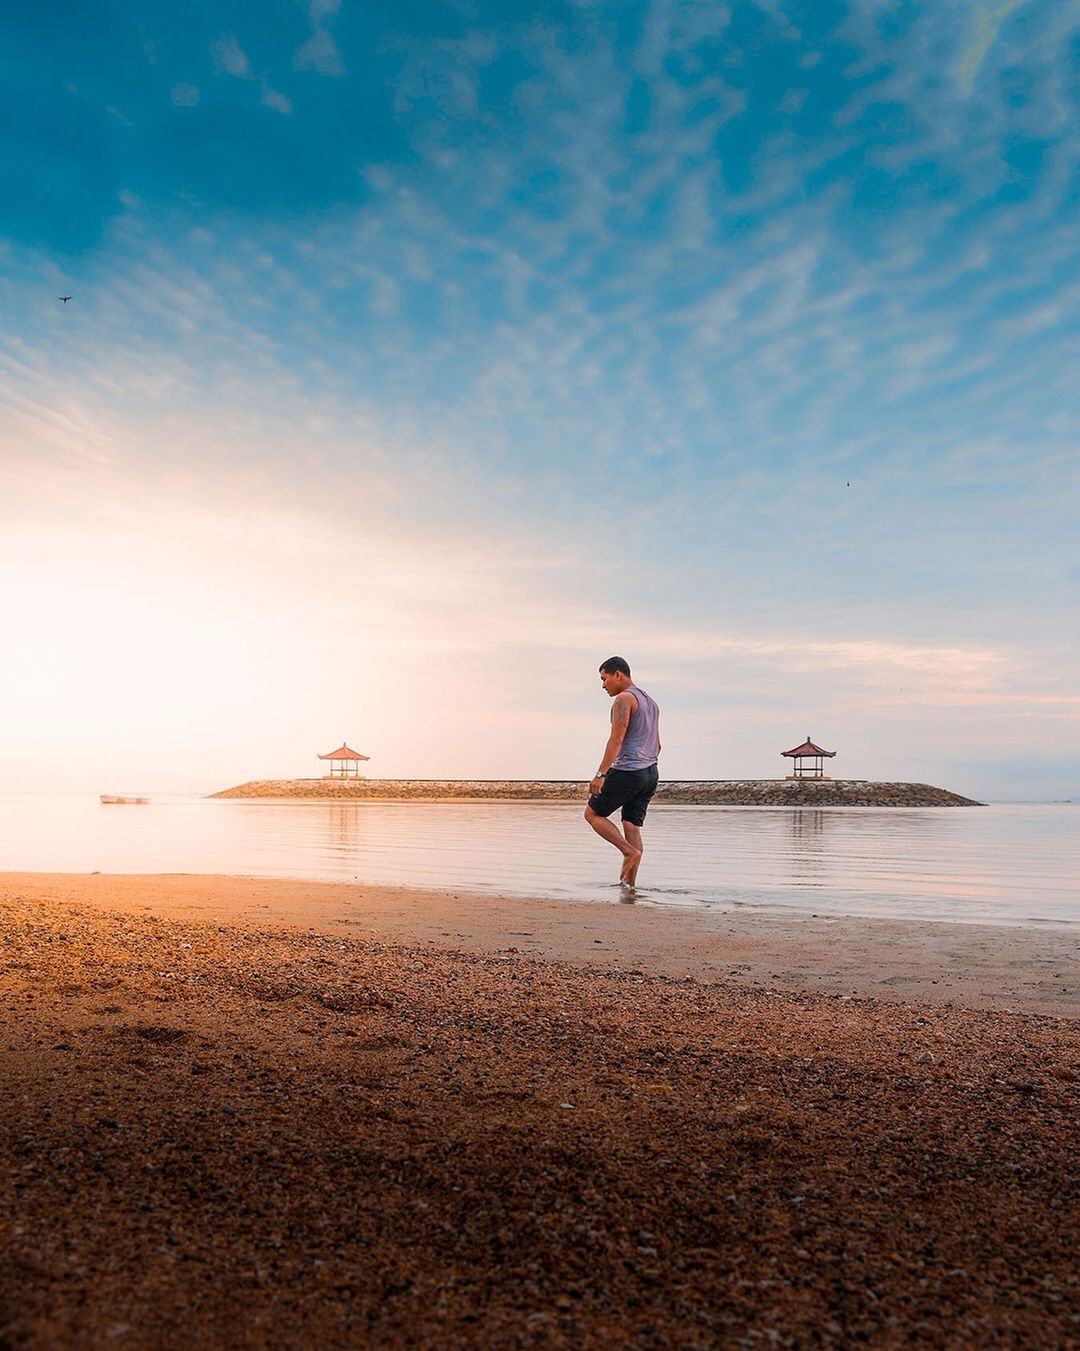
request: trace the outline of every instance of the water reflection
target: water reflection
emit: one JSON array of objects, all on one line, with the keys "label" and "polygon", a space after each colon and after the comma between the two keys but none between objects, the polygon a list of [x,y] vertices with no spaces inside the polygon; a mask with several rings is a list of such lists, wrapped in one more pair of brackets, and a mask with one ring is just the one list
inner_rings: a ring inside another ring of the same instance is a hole
[{"label": "water reflection", "polygon": [[326,815],[326,849],[329,854],[347,857],[356,853],[360,846],[362,831],[363,816],[356,809],[356,804],[342,803],[330,803]]},{"label": "water reflection", "polygon": [[586,827],[575,804],[265,803],[158,798],[137,812],[102,808],[91,798],[0,796],[0,870],[226,873],[424,886],[657,906],[702,908],[720,913],[735,906],[975,920],[1080,922],[1080,810],[1069,805],[1000,806],[978,809],[780,809],[656,806],[649,815],[646,853],[636,894],[623,893],[617,885],[618,856]]},{"label": "water reflection", "polygon": [[790,867],[790,878],[793,885],[806,888],[819,888],[824,886],[827,869],[827,859],[825,853],[825,813],[820,809],[795,809],[790,816],[790,840],[788,846],[788,855]]}]

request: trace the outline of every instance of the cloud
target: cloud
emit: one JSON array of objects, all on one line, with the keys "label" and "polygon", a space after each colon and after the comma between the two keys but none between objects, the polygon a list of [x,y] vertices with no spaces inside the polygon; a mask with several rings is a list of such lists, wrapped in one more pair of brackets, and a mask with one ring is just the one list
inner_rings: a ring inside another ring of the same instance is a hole
[{"label": "cloud", "polygon": [[1030,0],[1002,0],[997,5],[976,2],[973,9],[975,34],[970,44],[961,53],[957,62],[957,73],[961,88],[966,95],[970,93],[980,70],[991,48],[997,40],[1001,28],[1010,14],[1027,4]]},{"label": "cloud", "polygon": [[294,52],[293,64],[296,69],[312,69],[325,76],[338,77],[345,75],[345,65],[334,39],[323,23],[334,16],[340,8],[340,0],[311,0],[309,11],[313,31],[311,37]]},{"label": "cloud", "polygon": [[1018,656],[1004,646],[902,643],[882,638],[824,638],[812,629],[773,633],[739,631],[719,632],[701,628],[686,630],[657,629],[644,635],[644,645],[654,659],[675,664],[681,671],[681,679],[698,682],[702,668],[720,664],[729,668],[732,661],[760,665],[790,678],[826,673],[847,676],[855,688],[896,690],[901,681],[913,696],[936,699],[945,691],[961,702],[983,702],[998,691],[1001,698],[1010,697],[1002,687],[1011,682]]},{"label": "cloud", "polygon": [[[508,521],[523,546],[562,558],[575,539],[602,537],[582,569],[581,592],[625,597],[618,542],[645,550],[632,601],[541,606],[530,589],[521,622],[495,606],[493,627],[464,616],[436,633],[446,650],[522,651],[533,615],[561,644],[620,629],[663,655],[683,691],[699,688],[664,633],[731,678],[732,697],[891,709],[897,695],[929,718],[935,706],[1057,717],[1076,669],[1053,648],[1075,605],[1075,527],[1068,506],[1075,481],[1076,393],[1068,325],[1078,310],[1074,212],[1068,192],[1078,141],[1069,107],[1063,21],[1033,6],[1005,30],[1002,5],[982,8],[1001,29],[1001,80],[977,79],[963,99],[952,76],[971,31],[970,11],[917,5],[904,25],[879,22],[889,6],[851,7],[843,29],[815,28],[811,53],[754,7],[653,5],[631,42],[604,6],[520,25],[510,18],[394,34],[395,82],[370,79],[375,60],[357,46],[352,79],[325,86],[303,117],[277,126],[313,157],[341,125],[356,89],[389,88],[405,144],[352,140],[331,175],[363,183],[364,205],[290,217],[199,207],[199,231],[146,211],[126,213],[93,261],[100,286],[61,316],[43,313],[29,283],[7,282],[8,330],[46,403],[70,420],[72,391],[92,389],[95,429],[108,407],[127,409],[138,432],[207,475],[258,472],[342,514],[453,525],[464,551]],[[332,6],[315,4],[300,66],[333,74]],[[255,79],[234,37],[218,68]],[[1048,685],[1020,661],[1024,644],[1054,678]],[[284,114],[292,103],[262,82],[264,101]],[[192,422],[193,406],[215,409],[216,421]],[[22,260],[9,277],[43,278]]]},{"label": "cloud", "polygon": [[334,40],[327,30],[320,28],[296,51],[293,61],[294,66],[299,69],[313,69],[324,75],[337,77],[345,74],[345,66]]},{"label": "cloud", "polygon": [[194,107],[198,105],[200,97],[200,92],[197,86],[182,81],[173,85],[170,92],[171,101],[175,107]]},{"label": "cloud", "polygon": [[239,78],[249,79],[253,77],[251,66],[248,58],[233,35],[228,35],[211,44],[211,49],[216,69]]},{"label": "cloud", "polygon": [[[795,620],[777,582],[792,506],[777,476],[766,476],[766,492],[781,498],[774,523],[755,515],[750,548],[712,571],[696,569],[693,605],[663,586],[658,614],[648,599],[667,565],[658,535],[609,501],[614,482],[626,477],[638,497],[646,480],[624,460],[601,474],[604,493],[581,505],[592,526],[553,508],[544,461],[532,460],[522,489],[540,510],[530,521],[505,474],[465,439],[436,440],[431,418],[395,428],[390,402],[335,390],[332,372],[294,368],[272,304],[268,336],[255,301],[280,296],[296,324],[320,295],[281,260],[283,240],[233,243],[198,267],[161,253],[85,296],[94,342],[83,347],[70,323],[54,347],[42,342],[1,366],[0,395],[12,410],[0,454],[7,549],[34,586],[10,592],[22,636],[38,654],[85,649],[90,676],[46,659],[34,691],[21,665],[0,678],[10,702],[31,711],[37,740],[61,707],[73,775],[101,773],[103,746],[151,734],[165,696],[179,721],[202,730],[204,746],[171,745],[162,762],[206,789],[263,772],[248,759],[257,744],[274,774],[302,749],[326,749],[319,717],[358,728],[386,774],[572,774],[597,730],[588,696],[596,660],[623,648],[664,701],[671,776],[771,773],[774,754],[810,729],[843,753],[851,772],[912,778],[909,758],[886,764],[872,754],[883,723],[909,755],[970,756],[986,743],[985,718],[1026,749],[1058,746],[1077,718],[1075,657],[1024,644],[1012,619],[1008,638],[931,640],[918,591],[904,617],[875,595],[870,616],[845,616],[825,583],[814,614]],[[935,538],[927,551],[934,605],[951,629],[969,626],[940,601],[951,564]],[[536,363],[570,328],[570,310],[508,355]],[[818,568],[837,526],[817,516],[807,545],[794,549],[801,568]],[[731,539],[734,520],[711,516],[695,478],[695,505],[675,522],[688,535],[703,516],[721,538]],[[768,605],[752,616],[730,614],[733,597],[751,586],[755,572],[764,573]],[[566,356],[571,369],[604,333],[594,314],[579,307],[580,343]],[[114,670],[118,652],[138,676],[134,700],[92,673]],[[866,569],[888,544],[862,537],[845,566]],[[415,387],[424,365],[402,346],[391,349]],[[624,569],[623,539],[647,551],[648,567]],[[429,699],[435,669],[440,699],[459,714],[448,727]],[[549,715],[538,725],[528,691],[543,687]],[[739,481],[725,478],[736,512],[748,510]],[[591,496],[584,453],[573,486]],[[92,559],[73,583],[69,558]],[[22,773],[34,770],[31,736]],[[900,554],[925,552],[906,537]],[[130,750],[128,774],[145,767]],[[262,296],[244,296],[257,275]],[[168,638],[183,631],[181,654]]]},{"label": "cloud", "polygon": [[293,110],[293,105],[290,99],[280,92],[271,88],[264,79],[262,83],[261,103],[265,106],[269,107],[280,113],[287,115],[291,114]]}]

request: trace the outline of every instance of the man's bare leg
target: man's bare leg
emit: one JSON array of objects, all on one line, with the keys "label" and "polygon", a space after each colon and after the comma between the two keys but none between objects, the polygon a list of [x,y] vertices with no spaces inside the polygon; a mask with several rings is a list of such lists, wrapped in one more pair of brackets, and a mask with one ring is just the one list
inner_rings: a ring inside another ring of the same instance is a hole
[{"label": "man's bare leg", "polygon": [[629,822],[624,820],[622,824],[624,834],[627,841],[636,852],[636,858],[632,863],[628,860],[627,865],[624,869],[621,880],[631,887],[636,886],[637,875],[644,849],[643,837],[641,828]]},{"label": "man's bare leg", "polygon": [[608,819],[599,815],[590,807],[585,807],[585,818],[596,833],[609,842],[623,854],[624,860],[620,881],[624,881],[629,867],[633,867],[640,859],[639,852]]}]

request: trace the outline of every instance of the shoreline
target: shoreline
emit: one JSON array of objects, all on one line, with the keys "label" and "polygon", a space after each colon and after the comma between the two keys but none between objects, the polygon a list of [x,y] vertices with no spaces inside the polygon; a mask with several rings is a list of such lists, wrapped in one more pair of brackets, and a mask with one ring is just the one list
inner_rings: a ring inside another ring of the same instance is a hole
[{"label": "shoreline", "polygon": [[429,947],[433,950],[572,964],[590,970],[632,970],[737,989],[758,989],[998,1011],[1036,1013],[1059,1018],[1080,1018],[1080,944],[1075,928],[732,911],[720,916],[689,910],[456,891],[285,879],[184,874],[68,874],[0,872],[0,900],[91,907],[99,911],[185,921],[257,925]]}]

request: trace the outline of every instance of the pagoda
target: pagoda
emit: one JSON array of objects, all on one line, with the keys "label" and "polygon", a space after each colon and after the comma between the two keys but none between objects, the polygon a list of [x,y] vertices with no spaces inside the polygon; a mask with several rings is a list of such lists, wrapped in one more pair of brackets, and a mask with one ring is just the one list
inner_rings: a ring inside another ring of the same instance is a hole
[{"label": "pagoda", "polygon": [[338,749],[326,754],[319,754],[318,759],[330,762],[330,771],[324,778],[360,778],[359,765],[361,761],[367,761],[371,758],[357,752],[343,743]]},{"label": "pagoda", "polygon": [[833,758],[837,752],[828,751],[813,743],[808,734],[805,743],[781,753],[783,757],[792,758],[795,762],[793,774],[787,776],[788,779],[815,779],[822,780],[830,778],[823,773],[823,758]]}]

